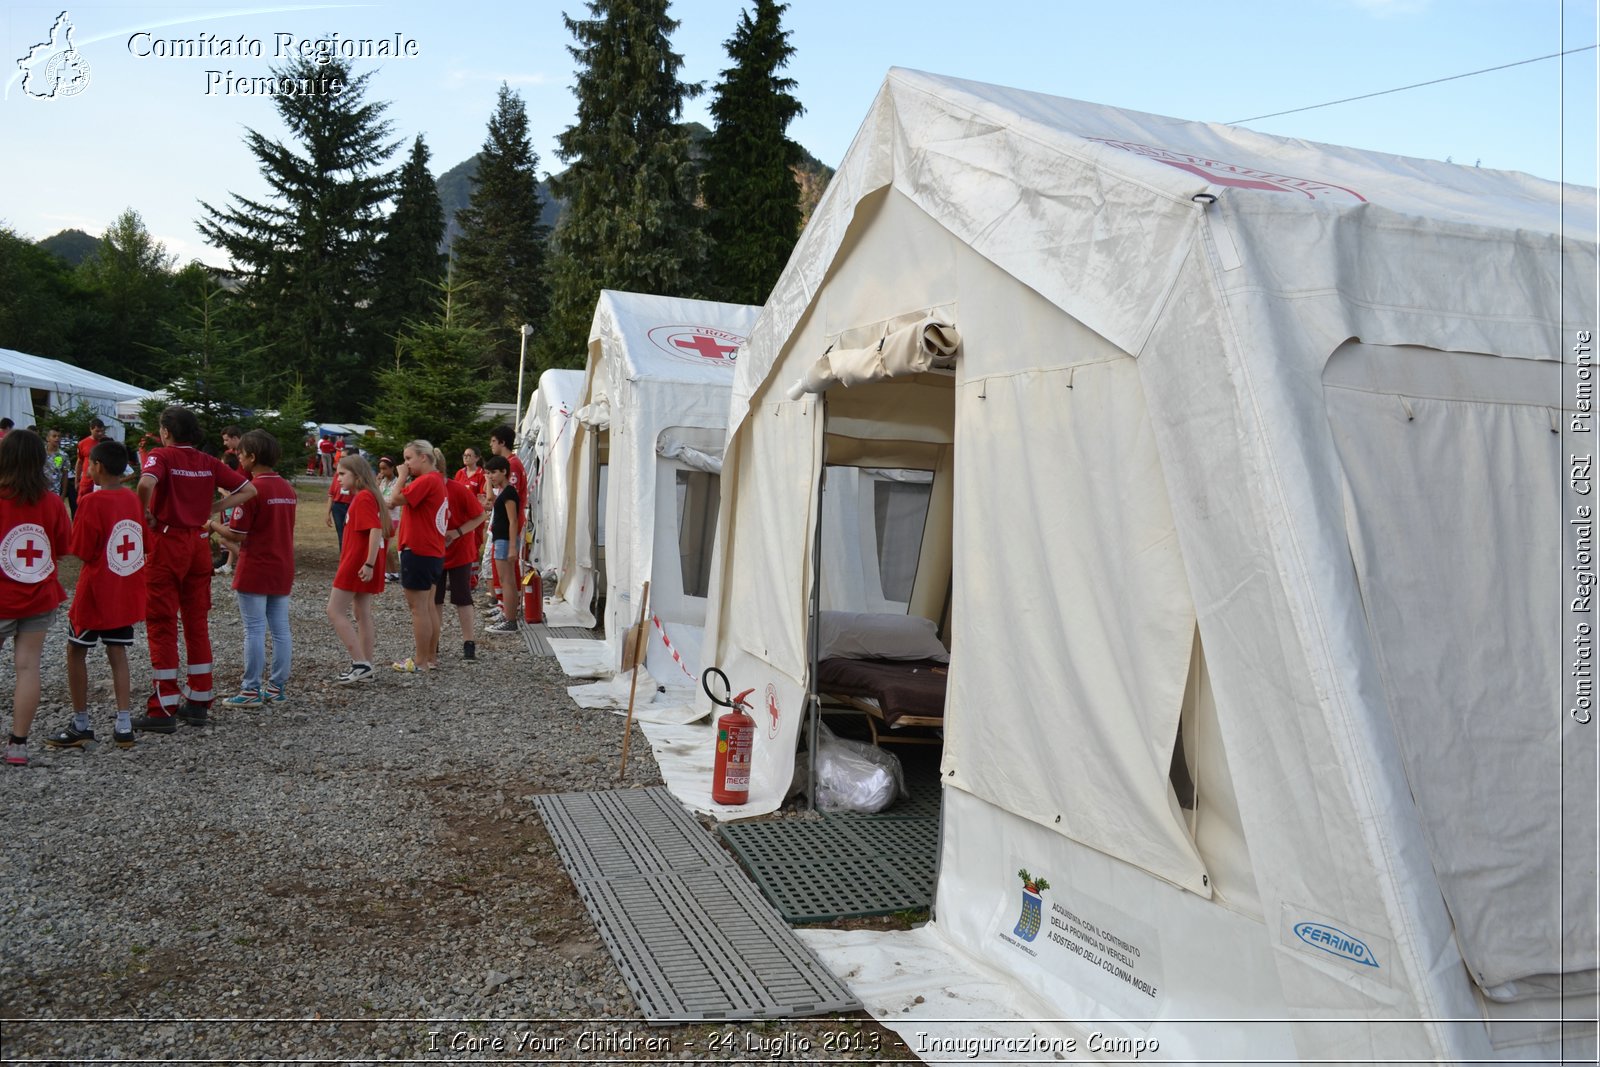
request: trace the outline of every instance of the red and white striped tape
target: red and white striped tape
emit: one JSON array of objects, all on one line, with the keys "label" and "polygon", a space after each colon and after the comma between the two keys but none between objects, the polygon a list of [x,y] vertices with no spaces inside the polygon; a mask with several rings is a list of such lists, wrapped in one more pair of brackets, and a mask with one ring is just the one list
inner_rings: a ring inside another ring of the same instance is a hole
[{"label": "red and white striped tape", "polygon": [[669,651],[674,662],[678,664],[685,674],[692,682],[695,678],[683,660],[679,652],[673,645],[666,633],[663,625],[658,615],[652,614],[652,621],[659,634],[662,641]]}]

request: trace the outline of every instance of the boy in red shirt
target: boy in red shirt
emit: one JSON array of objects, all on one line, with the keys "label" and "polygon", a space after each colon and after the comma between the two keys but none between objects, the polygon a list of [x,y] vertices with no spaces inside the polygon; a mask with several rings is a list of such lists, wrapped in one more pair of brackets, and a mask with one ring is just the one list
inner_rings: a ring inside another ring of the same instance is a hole
[{"label": "boy in red shirt", "polygon": [[88,473],[88,469],[90,454],[95,445],[106,438],[106,427],[102,419],[94,416],[89,423],[89,435],[78,441],[78,486],[80,498],[92,491],[95,487]]},{"label": "boy in red shirt", "polygon": [[113,439],[103,439],[91,450],[88,469],[96,491],[85,498],[73,524],[69,553],[84,561],[68,614],[67,679],[75,717],[68,726],[45,739],[45,745],[56,748],[76,747],[94,743],[95,736],[88,710],[88,652],[97,642],[104,646],[112,678],[116,706],[113,739],[117,747],[130,747],[136,742],[131,719],[132,697],[127,651],[134,641],[134,626],[145,619],[147,597],[145,567],[146,531],[142,506],[136,494],[121,483],[129,458],[127,447]]},{"label": "boy in red shirt", "polygon": [[[525,468],[514,449],[515,435],[511,424],[502,424],[491,431],[490,447],[493,455],[507,460],[508,468],[505,484],[514,490],[525,511],[528,496]],[[495,622],[508,618],[515,620],[517,616],[515,603],[520,575],[520,544],[512,544],[510,560],[512,587],[509,592],[503,586],[501,578],[502,568],[496,563],[492,570],[493,586],[498,602],[495,612]],[[519,530],[522,525],[522,514],[518,514]],[[511,610],[507,610],[509,601]]]},{"label": "boy in red shirt", "polygon": [[[250,476],[256,492],[239,510],[228,526],[213,520],[209,527],[224,539],[240,547],[239,561],[232,580],[239,604],[244,640],[244,678],[239,693],[223,702],[229,707],[254,707],[286,700],[285,691],[292,661],[292,639],[289,621],[289,601],[294,578],[294,527],[298,499],[294,488],[273,469],[281,456],[281,448],[271,433],[254,428],[243,435],[239,448],[241,470]],[[266,634],[270,630],[272,638],[272,660],[265,686],[261,683],[266,666]]]},{"label": "boy in red shirt", "polygon": [[[469,482],[453,479],[446,482],[449,523],[445,535],[446,547],[442,573],[433,596],[436,631],[442,635],[442,606],[448,589],[451,603],[456,607],[463,638],[463,660],[475,660],[475,615],[472,597],[471,578],[477,556],[478,534],[488,516]],[[435,461],[443,472],[443,454],[435,449]]]},{"label": "boy in red shirt", "polygon": [[[158,422],[162,445],[146,457],[136,492],[145,506],[150,539],[147,561],[147,631],[154,687],[145,714],[133,722],[136,730],[168,734],[176,732],[179,719],[191,725],[206,725],[213,696],[212,651],[209,633],[212,561],[206,529],[212,514],[244,503],[257,492],[244,476],[198,448],[203,436],[194,413],[176,404],[164,410]],[[178,633],[181,618],[188,663],[186,693],[178,688]],[[219,488],[232,493],[220,501],[215,498]]]}]

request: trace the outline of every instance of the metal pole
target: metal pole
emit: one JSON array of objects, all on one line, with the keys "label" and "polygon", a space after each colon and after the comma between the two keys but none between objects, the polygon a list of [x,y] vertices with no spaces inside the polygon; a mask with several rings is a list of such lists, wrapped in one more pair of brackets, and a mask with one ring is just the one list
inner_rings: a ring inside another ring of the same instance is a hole
[{"label": "metal pole", "polygon": [[825,394],[817,394],[819,417],[822,424],[823,450],[818,474],[811,563],[811,586],[809,610],[807,697],[808,725],[808,778],[806,796],[811,809],[816,810],[817,760],[821,705],[816,683],[820,648],[820,580],[823,494],[826,477],[826,405]]},{"label": "metal pole", "polygon": [[523,392],[526,349],[528,338],[533,334],[533,328],[528,324],[523,324],[520,328],[521,339],[520,343],[519,364],[516,404],[513,419],[514,445],[518,443],[523,416],[522,396]]}]

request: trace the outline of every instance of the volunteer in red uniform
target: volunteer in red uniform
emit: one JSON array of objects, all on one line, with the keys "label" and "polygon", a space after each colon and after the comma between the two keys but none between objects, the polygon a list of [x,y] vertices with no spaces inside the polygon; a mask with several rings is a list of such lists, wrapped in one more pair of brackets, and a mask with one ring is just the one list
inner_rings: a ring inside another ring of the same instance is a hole
[{"label": "volunteer in red uniform", "polygon": [[[453,479],[446,483],[449,524],[445,535],[446,547],[442,574],[433,596],[436,627],[442,636],[442,608],[447,592],[451,603],[456,608],[463,639],[463,660],[475,660],[475,613],[472,598],[471,579],[477,557],[477,546],[487,514],[468,481]],[[442,453],[436,452],[436,462],[443,463]]]},{"label": "volunteer in red uniform", "polygon": [[354,497],[353,491],[345,489],[335,467],[335,474],[329,486],[324,524],[336,529],[336,545],[342,548],[344,530],[350,505]]},{"label": "volunteer in red uniform", "polygon": [[442,572],[449,512],[444,480],[437,471],[431,442],[416,439],[405,446],[403,463],[399,467],[396,485],[388,497],[389,506],[402,506],[400,533],[400,582],[412,614],[415,656],[393,663],[394,669],[408,673],[437,668],[438,629],[435,625],[431,593]]},{"label": "volunteer in red uniform", "polygon": [[[256,492],[243,475],[198,448],[203,436],[194,413],[180,406],[165,408],[158,423],[162,446],[152,451],[144,462],[137,492],[145,507],[151,535],[147,574],[148,599],[147,628],[154,690],[149,699],[147,714],[135,721],[136,730],[173,734],[178,718],[193,725],[205,725],[213,697],[212,652],[209,631],[212,562],[206,528],[212,514],[251,499]],[[186,685],[179,690],[177,637],[181,619],[188,663]],[[232,494],[219,501],[215,495],[219,488]]]}]

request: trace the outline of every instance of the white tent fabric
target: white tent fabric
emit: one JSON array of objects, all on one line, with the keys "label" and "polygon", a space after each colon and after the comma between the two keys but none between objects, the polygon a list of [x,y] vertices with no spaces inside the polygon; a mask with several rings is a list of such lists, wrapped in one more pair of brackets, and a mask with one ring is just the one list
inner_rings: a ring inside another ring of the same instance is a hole
[{"label": "white tent fabric", "polygon": [[81,400],[106,422],[109,435],[121,441],[125,435],[125,424],[137,418],[137,410],[127,415],[119,415],[119,402],[137,402],[151,396],[150,391],[61,362],[6,349],[0,349],[0,416],[10,417],[16,426],[23,427],[36,423],[35,391],[44,393],[43,408],[53,410],[75,407]]},{"label": "white tent fabric", "polygon": [[[604,572],[604,630],[612,664],[621,666],[623,635],[638,622],[643,584],[650,582],[646,670],[670,687],[687,688],[698,677],[705,594],[685,587],[680,540],[680,523],[687,522],[683,509],[694,471],[717,482],[703,458],[721,452],[735,354],[755,321],[760,308],[606,290],[601,293],[590,332],[589,359],[574,406],[577,417],[567,464],[563,565],[556,591],[558,610],[587,609]],[[659,454],[664,442],[669,451],[691,449],[694,461]],[[707,553],[715,524],[706,523],[704,531]]]},{"label": "white tent fabric", "polygon": [[575,412],[584,377],[582,371],[553,369],[541,374],[522,424],[520,455],[530,483],[530,509],[533,532],[532,558],[541,570],[562,574],[566,560],[563,551],[569,494],[570,458],[576,434]]},{"label": "white tent fabric", "polygon": [[[741,352],[732,397],[705,655],[761,697],[750,814],[776,808],[788,784],[807,691],[807,601],[824,463],[934,470],[932,501],[909,611],[951,621],[937,935],[1042,993],[1064,1018],[1106,1018],[1157,1037],[1169,1058],[1217,1056],[1217,1035],[1182,1019],[1261,1018],[1254,1043],[1220,1053],[1361,1060],[1532,1058],[1595,1050],[1594,1027],[1566,1030],[1562,1013],[1591,1013],[1596,960],[1594,735],[1555,707],[1575,622],[1562,590],[1563,521],[1576,515],[1563,456],[1593,452],[1572,418],[1588,401],[1560,385],[1596,324],[1595,192],[1513,174],[1337,148],[899,70],[892,71]],[[860,348],[928,316],[956,325],[963,342],[954,370],[788,395],[825,352]],[[1193,809],[1184,807],[1168,777],[1179,757],[1199,783]],[[1049,885],[1019,886],[1019,867]]]}]

